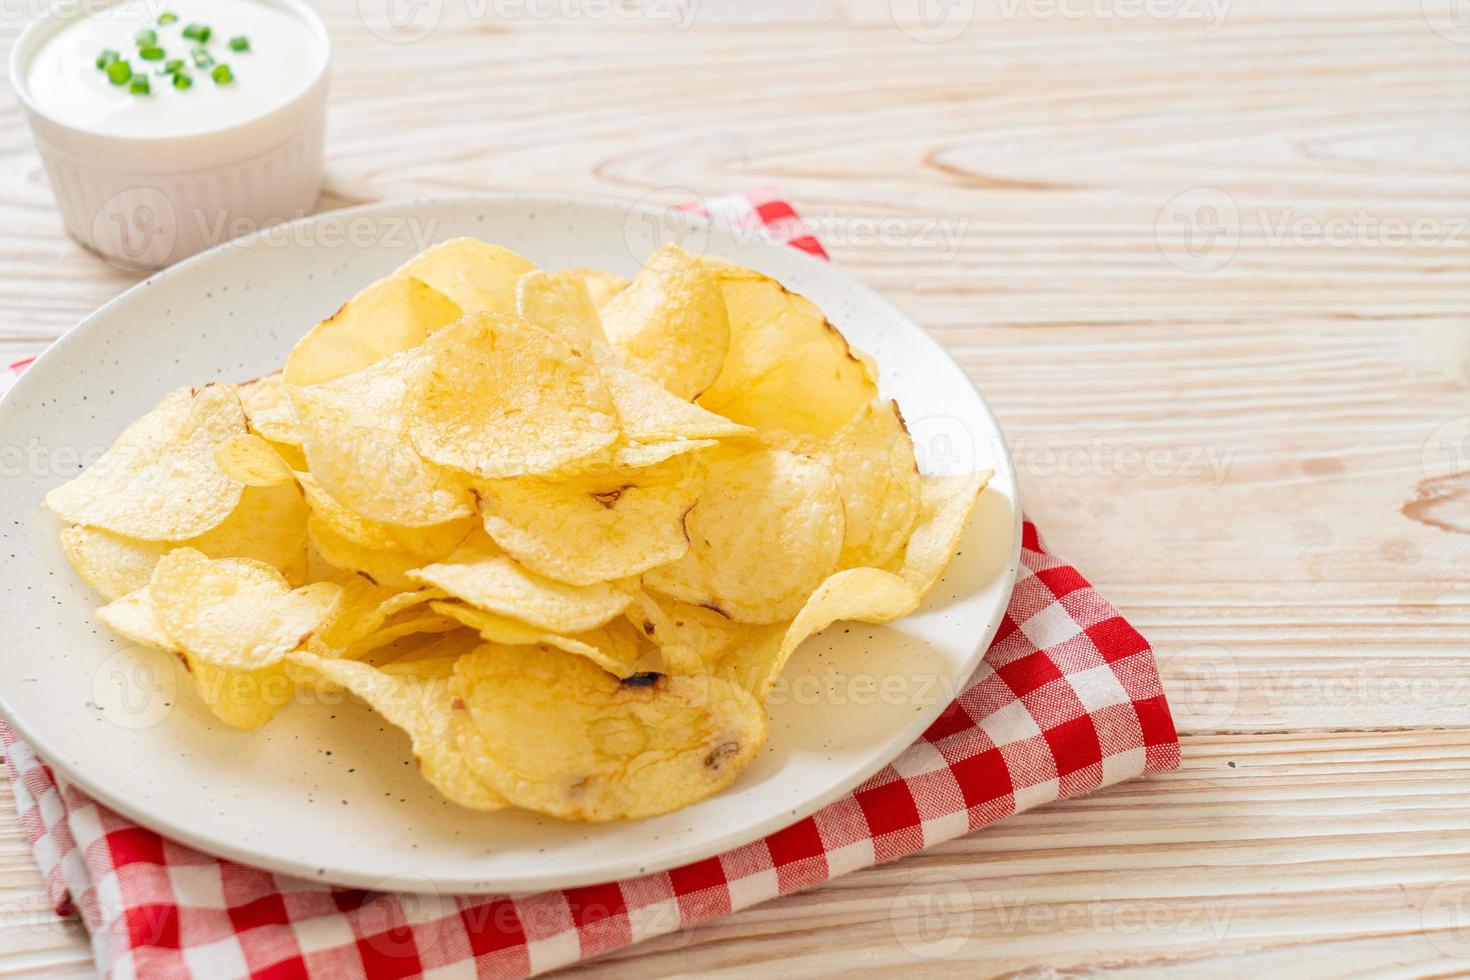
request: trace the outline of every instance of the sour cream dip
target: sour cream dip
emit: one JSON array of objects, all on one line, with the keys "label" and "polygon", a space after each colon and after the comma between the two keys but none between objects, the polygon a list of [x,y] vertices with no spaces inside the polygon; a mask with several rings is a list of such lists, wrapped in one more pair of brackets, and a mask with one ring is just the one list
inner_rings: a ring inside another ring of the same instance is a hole
[{"label": "sour cream dip", "polygon": [[11,52],[10,74],[68,233],[112,263],[131,270],[155,269],[222,242],[227,237],[308,215],[320,196],[331,42],[318,16],[301,0],[61,0],[24,29]]},{"label": "sour cream dip", "polygon": [[[26,84],[37,109],[64,124],[99,133],[129,137],[165,137],[196,134],[234,126],[275,109],[301,94],[321,72],[326,54],[298,17],[256,0],[124,0],[71,21],[41,46],[28,67]],[[148,80],[149,93],[135,94],[127,83],[114,83],[97,61],[107,51]],[[154,61],[140,57],[139,35],[153,37],[153,49],[163,54]],[[182,33],[191,26],[209,29],[204,43]],[[228,70],[228,82],[216,81],[213,75],[222,66]],[[230,39],[245,38],[243,51],[233,49]],[[170,73],[164,68],[178,61],[184,66]],[[187,88],[173,83],[177,75],[187,79]]]}]

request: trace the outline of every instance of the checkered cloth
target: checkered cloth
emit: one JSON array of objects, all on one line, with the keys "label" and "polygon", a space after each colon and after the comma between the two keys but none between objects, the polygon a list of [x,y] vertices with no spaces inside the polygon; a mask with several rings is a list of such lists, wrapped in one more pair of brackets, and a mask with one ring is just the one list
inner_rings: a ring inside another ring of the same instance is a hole
[{"label": "checkered cloth", "polygon": [[[91,935],[97,962],[103,975],[151,978],[283,978],[516,977],[537,974],[813,886],[856,869],[887,862],[983,827],[1019,811],[1178,766],[1179,746],[1149,645],[1074,568],[1047,552],[1033,525],[1026,522],[1016,587],[1001,628],[976,675],[916,744],[848,796],[762,840],[668,871],[578,888],[518,896],[416,896],[332,888],[224,861],[174,843],[107,810],[55,775],[7,726],[0,729],[18,811],[58,914],[79,916]],[[708,201],[698,209],[712,218],[770,227],[773,236],[825,257],[789,205],[770,195]]]}]

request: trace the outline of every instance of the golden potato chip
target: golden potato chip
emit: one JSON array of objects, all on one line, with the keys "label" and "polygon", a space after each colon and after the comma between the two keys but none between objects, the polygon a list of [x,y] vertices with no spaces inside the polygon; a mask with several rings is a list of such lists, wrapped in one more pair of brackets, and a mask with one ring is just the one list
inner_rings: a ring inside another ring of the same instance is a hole
[{"label": "golden potato chip", "polygon": [[419,527],[403,527],[370,520],[352,512],[325,491],[309,473],[299,472],[295,474],[313,514],[339,536],[364,548],[407,553],[419,559],[421,564],[441,560],[451,554],[480,523],[474,516],[444,523]]},{"label": "golden potato chip", "polygon": [[868,404],[836,433],[820,455],[832,473],[843,499],[847,530],[839,563],[840,567],[881,566],[902,550],[918,519],[922,489],[911,441],[894,401]]},{"label": "golden potato chip", "polygon": [[972,474],[953,476],[926,476],[922,478],[923,496],[920,516],[906,549],[898,572],[923,596],[936,584],[953,557],[979,496],[993,475],[993,469]]},{"label": "golden potato chip", "polygon": [[425,459],[488,479],[548,473],[594,454],[613,443],[619,432],[615,409],[595,363],[559,337],[514,316],[480,314],[468,316],[434,335],[418,349],[419,359],[408,369],[406,407],[412,444]]},{"label": "golden potato chip", "polygon": [[287,385],[302,386],[326,382],[357,372],[389,356],[419,345],[433,332],[464,315],[459,306],[422,281],[407,275],[378,280],[361,291],[328,318],[315,325],[294,347],[285,361],[283,380]]},{"label": "golden potato chip", "polygon": [[631,280],[626,277],[594,269],[577,268],[563,271],[567,274],[575,276],[581,280],[594,306],[600,309],[630,284]]},{"label": "golden potato chip", "polygon": [[693,400],[709,387],[720,372],[730,340],[730,329],[718,280],[675,244],[665,244],[651,255],[631,284],[600,310],[605,334],[624,364],[682,398]]},{"label": "golden potato chip", "polygon": [[615,619],[601,627],[569,636],[536,627],[505,616],[453,602],[436,602],[431,604],[433,610],[477,631],[484,640],[508,646],[536,646],[545,645],[585,657],[603,669],[619,677],[626,677],[651,668],[648,653],[634,627],[625,620]]},{"label": "golden potato chip", "polygon": [[159,559],[173,548],[184,546],[196,548],[211,558],[239,557],[253,558],[276,567],[292,585],[306,581],[306,511],[293,485],[263,488],[249,486],[242,495],[240,504],[223,523],[199,536],[184,542],[144,541],[81,525],[72,525],[61,532],[62,551],[83,580],[110,601],[147,586]]},{"label": "golden potato chip", "polygon": [[227,475],[249,487],[268,487],[292,481],[292,470],[266,439],[254,433],[242,433],[230,438],[216,449],[215,458],[220,467]]},{"label": "golden potato chip", "polygon": [[416,277],[447,297],[467,314],[475,312],[510,313],[514,310],[516,284],[520,277],[535,268],[532,263],[508,249],[466,237],[449,240],[429,248],[397,270],[395,275]]},{"label": "golden potato chip", "polygon": [[665,596],[641,592],[624,614],[629,622],[663,651],[674,649],[686,652],[702,666],[712,666],[734,645],[744,640],[751,630],[749,625],[735,622],[716,610],[684,602]]},{"label": "golden potato chip", "polygon": [[293,409],[286,394],[280,371],[235,386],[235,390],[241,401],[249,429],[272,443],[299,446],[301,441],[295,422]]},{"label": "golden potato chip", "polygon": [[751,692],[757,699],[764,701],[789,658],[804,640],[838,620],[853,620],[872,623],[886,623],[911,613],[919,604],[919,594],[906,580],[895,574],[875,568],[854,568],[838,572],[828,578],[810,597],[790,624],[761,627],[727,652],[719,664],[719,675]]},{"label": "golden potato chip", "polygon": [[451,709],[452,660],[437,665],[431,660],[384,671],[362,663],[326,659],[303,653],[292,654],[293,662],[322,678],[346,689],[408,735],[422,776],[449,800],[471,809],[487,811],[504,808],[505,802],[469,768],[459,750],[459,728],[465,723],[464,712]]},{"label": "golden potato chip", "polygon": [[62,551],[73,568],[86,583],[111,603],[147,586],[158,560],[174,545],[168,542],[150,542],[129,538],[96,528],[74,524],[61,530]]},{"label": "golden potato chip", "polygon": [[266,487],[250,486],[245,489],[235,510],[218,526],[181,544],[214,559],[232,557],[254,559],[272,566],[293,586],[306,582],[308,570],[307,507],[295,482]]},{"label": "golden potato chip", "polygon": [[366,547],[341,535],[315,512],[307,520],[308,537],[311,545],[326,563],[337,569],[363,576],[372,583],[394,592],[410,592],[420,588],[422,583],[408,577],[408,573],[424,565],[424,561],[404,550],[389,550]]},{"label": "golden potato chip", "polygon": [[571,273],[550,273],[537,270],[523,275],[516,285],[516,313],[521,319],[559,336],[581,354],[594,354],[594,347],[608,349],[596,308],[581,278]]},{"label": "golden potato chip", "polygon": [[272,719],[292,698],[295,687],[282,663],[257,671],[241,671],[217,667],[198,660],[183,649],[164,632],[153,612],[151,592],[145,586],[97,610],[99,618],[110,628],[130,641],[175,654],[184,662],[202,699],[216,717],[236,728],[252,731]]},{"label": "golden potato chip", "polygon": [[767,721],[759,704],[740,688],[713,677],[637,675],[622,682],[583,658],[550,649],[528,656],[511,648],[489,645],[457,660],[451,687],[467,714],[461,733],[462,756],[478,777],[513,805],[565,818],[594,821],[655,816],[694,803],[728,786],[753,758],[767,736]]},{"label": "golden potato chip", "polygon": [[204,532],[223,521],[238,504],[245,485],[224,472],[215,459],[216,450],[234,436],[246,432],[244,413],[232,387],[216,383],[194,390],[185,388],[174,391],[149,413],[126,428],[111,448],[80,476],[46,494],[45,505],[65,521],[89,525],[143,540],[182,540]]},{"label": "golden potato chip", "polygon": [[759,273],[730,266],[711,267],[718,278],[730,325],[729,350],[719,375],[699,399],[699,405],[735,421],[762,429],[779,429],[822,437],[831,435],[877,395],[876,379],[868,363],[853,352],[843,337],[814,304]]},{"label": "golden potato chip", "polygon": [[816,459],[779,450],[759,450],[717,459],[710,464],[704,493],[684,519],[691,547],[682,559],[646,573],[649,586],[686,602],[717,608],[739,622],[768,623],[793,617],[809,594],[836,568],[845,530],[842,501],[830,471]]},{"label": "golden potato chip", "polygon": [[620,614],[630,602],[638,584],[636,577],[582,586],[568,585],[531,572],[500,552],[489,540],[473,537],[448,560],[408,573],[412,579],[437,587],[475,607],[511,617],[556,633],[573,634],[597,628]]},{"label": "golden potato chip", "polygon": [[[445,594],[435,589],[419,588],[401,591],[375,584],[359,575],[344,575],[334,580],[341,588],[340,597],[333,611],[307,642],[308,649],[322,656],[345,656],[348,649],[381,631],[389,624],[404,622],[398,617],[427,618],[427,604]],[[383,644],[375,643],[359,650],[363,652]]]},{"label": "golden potato chip", "polygon": [[391,356],[358,373],[319,385],[287,388],[295,409],[310,471],[323,490],[353,512],[376,521],[405,526],[423,526],[443,523],[475,514],[473,499],[462,476],[422,458],[409,443],[405,375],[419,353],[416,349]]},{"label": "golden potato chip", "polygon": [[634,470],[610,470],[559,479],[525,478],[484,482],[475,489],[486,530],[499,546],[528,569],[572,585],[585,585],[634,575],[680,558],[689,548],[682,521],[703,488],[703,469],[675,460],[652,467]]},{"label": "golden potato chip", "polygon": [[673,440],[649,443],[619,442],[612,447],[606,460],[606,468],[617,469],[634,469],[653,466],[670,459],[717,445],[717,440],[705,439],[701,440]]},{"label": "golden potato chip", "polygon": [[327,620],[340,596],[340,587],[331,582],[320,582],[292,591],[276,569],[252,559],[210,559],[195,549],[179,548],[160,559],[149,586],[154,614],[164,633],[192,657],[211,665],[238,670],[257,670],[277,663],[300,645]]},{"label": "golden potato chip", "polygon": [[[371,654],[406,638],[430,634],[441,634],[458,630],[461,624],[454,619],[417,610],[410,610],[391,618],[379,628],[355,641],[340,651],[339,658],[347,660],[360,660]],[[308,643],[308,652],[315,652]]]},{"label": "golden potato chip", "polygon": [[575,347],[581,345],[598,365],[613,401],[626,442],[650,443],[668,440],[716,438],[751,434],[752,430],[708,411],[672,393],[653,380],[623,365],[607,342],[598,313],[581,279],[572,273],[533,272],[522,277],[517,290],[517,311],[523,319],[556,333]]}]

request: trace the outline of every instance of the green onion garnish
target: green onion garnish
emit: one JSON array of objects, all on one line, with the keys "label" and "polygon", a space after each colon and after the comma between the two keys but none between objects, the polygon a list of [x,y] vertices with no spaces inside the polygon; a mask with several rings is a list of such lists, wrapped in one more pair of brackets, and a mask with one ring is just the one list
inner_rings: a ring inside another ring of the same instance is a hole
[{"label": "green onion garnish", "polygon": [[185,66],[185,62],[181,59],[171,59],[167,60],[158,74],[170,75],[175,74],[183,70]]},{"label": "green onion garnish", "polygon": [[128,83],[132,76],[131,68],[128,62],[124,60],[117,60],[112,62],[105,68],[109,81],[115,85],[122,85]]},{"label": "green onion garnish", "polygon": [[143,60],[154,61],[162,60],[165,56],[165,52],[163,48],[156,46],[148,46],[140,49],[139,55]]},{"label": "green onion garnish", "polygon": [[216,83],[221,85],[228,84],[233,81],[233,74],[227,64],[219,64],[212,69],[211,76]]},{"label": "green onion garnish", "polygon": [[195,66],[199,68],[206,68],[214,64],[214,59],[204,47],[194,47],[191,52],[191,58]]},{"label": "green onion garnish", "polygon": [[229,45],[232,50],[237,52],[248,51],[250,47],[249,40],[245,35],[232,37],[229,42]]},{"label": "green onion garnish", "polygon": [[120,56],[117,52],[110,49],[102,51],[97,57],[95,64],[98,69],[105,70],[112,64],[118,61]]},{"label": "green onion garnish", "polygon": [[179,71],[173,75],[173,86],[177,89],[189,89],[192,85],[192,78],[186,73]]},{"label": "green onion garnish", "polygon": [[157,23],[160,25],[168,25],[176,22],[178,19],[177,15],[171,12],[164,12],[158,16]]},{"label": "green onion garnish", "polygon": [[208,42],[211,35],[211,28],[206,25],[202,25],[195,23],[191,23],[182,30],[182,35],[201,44]]},{"label": "green onion garnish", "polygon": [[157,41],[157,33],[151,29],[142,29],[135,36],[135,41],[139,47],[147,47],[156,45]]},{"label": "green onion garnish", "polygon": [[130,90],[133,95],[146,95],[150,94],[150,84],[146,75],[134,75],[130,81]]}]

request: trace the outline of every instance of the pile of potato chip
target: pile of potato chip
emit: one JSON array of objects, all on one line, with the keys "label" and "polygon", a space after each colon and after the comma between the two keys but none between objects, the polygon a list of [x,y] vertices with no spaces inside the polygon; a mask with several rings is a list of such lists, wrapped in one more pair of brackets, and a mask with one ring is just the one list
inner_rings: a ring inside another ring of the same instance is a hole
[{"label": "pile of potato chip", "polygon": [[280,372],[242,384],[179,389],[125,430],[104,457],[45,501],[65,523],[61,543],[76,572],[108,600],[99,618],[127,639],[178,654],[216,717],[243,730],[261,726],[303,691],[349,691],[407,733],[422,773],[446,798],[480,811],[515,806],[578,821],[637,818],[678,809],[728,786],[767,738],[764,702],[796,646],[838,618],[882,623],[912,612],[948,563],[987,475],[921,478],[898,406],[877,398],[876,371],[809,302],[759,273],[662,246],[632,280],[590,270],[542,271],[506,248],[461,238],[433,247],[354,297],[298,341]]}]

